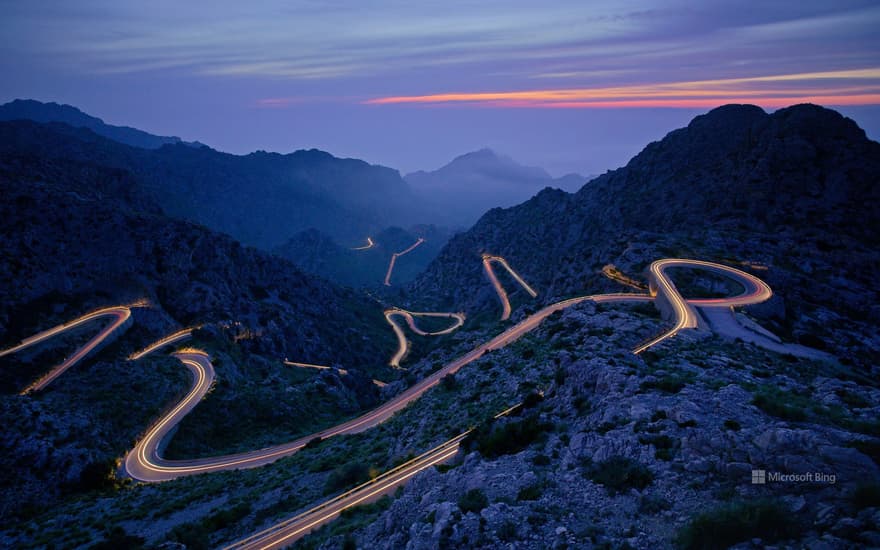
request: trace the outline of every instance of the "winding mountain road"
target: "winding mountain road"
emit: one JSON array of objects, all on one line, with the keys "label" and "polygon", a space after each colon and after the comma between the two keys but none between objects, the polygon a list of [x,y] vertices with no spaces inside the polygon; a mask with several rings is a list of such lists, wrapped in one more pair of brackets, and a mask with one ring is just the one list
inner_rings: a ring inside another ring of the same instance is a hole
[{"label": "winding mountain road", "polygon": [[415,243],[403,251],[392,254],[387,272],[383,283],[387,286],[391,286],[391,276],[396,262],[399,257],[409,253],[423,243],[426,240],[420,236]]},{"label": "winding mountain road", "polygon": [[351,250],[367,250],[372,248],[376,245],[375,244],[371,237],[367,237],[367,244],[363,246],[357,247],[352,248]]},{"label": "winding mountain road", "polygon": [[141,304],[135,304],[131,306],[117,306],[100,309],[82,316],[67,323],[62,324],[42,332],[23,340],[16,346],[0,351],[0,357],[20,351],[87,323],[104,318],[110,318],[111,322],[88,342],[79,348],[70,356],[25,388],[20,394],[25,394],[42,390],[54,380],[114,335],[130,326],[131,312],[130,307],[135,307]]},{"label": "winding mountain road", "polygon": [[508,319],[512,310],[507,293],[504,289],[497,277],[491,265],[493,262],[499,264],[506,269],[513,278],[519,284],[534,298],[537,296],[537,292],[532,289],[520,276],[516,271],[512,269],[503,257],[483,253],[482,258],[484,270],[489,278],[502,304],[502,314],[500,320],[504,321]]},{"label": "winding mountain road", "polygon": [[[398,340],[398,349],[389,361],[389,365],[396,369],[402,369],[400,363],[408,352],[409,344],[401,327],[394,321],[394,317],[399,316],[405,318],[410,329],[417,334],[423,336],[434,336],[448,334],[462,326],[465,320],[465,313],[431,312],[412,312],[399,308],[391,308],[384,312],[386,320],[392,327]],[[421,330],[415,323],[414,317],[427,317],[450,318],[456,319],[454,323],[445,329],[439,331],[429,332]]]},{"label": "winding mountain road", "polygon": [[[161,457],[160,451],[164,440],[178,423],[193,409],[209,390],[214,379],[214,369],[207,354],[198,350],[182,350],[173,354],[194,376],[193,386],[181,401],[152,425],[126,456],[124,462],[125,473],[134,479],[146,482],[157,482],[200,473],[262,466],[294,453],[316,438],[324,439],[338,435],[359,433],[384,422],[440,382],[443,377],[456,372],[489,351],[506,346],[532,330],[553,313],[583,302],[647,302],[657,299],[669,304],[676,323],[671,329],[633,350],[636,354],[674,336],[682,330],[699,327],[701,321],[693,308],[729,308],[759,303],[771,297],[772,291],[763,281],[742,271],[718,264],[693,260],[669,259],[656,261],[650,266],[651,294],[620,293],[583,296],[564,300],[545,307],[451,362],[372,411],[338,425],[284,444],[243,453],[187,460],[168,460]],[[386,493],[421,471],[453,456],[461,439],[455,438],[370,482],[298,516],[242,541],[242,548],[273,548],[288,544],[312,529],[335,518],[342,510]],[[61,365],[28,387],[35,391],[43,388],[68,368],[80,360],[131,318],[128,306],[119,306],[96,311],[22,341],[19,345],[0,352],[0,356],[13,353],[98,318],[110,317],[115,320]],[[729,298],[690,300],[683,298],[665,271],[674,267],[706,269],[727,276],[741,283],[745,289],[742,294]],[[449,333],[464,322],[464,315],[453,313],[422,313],[394,309],[386,311],[386,318],[404,342],[402,330],[390,317],[403,316],[414,333],[427,335]],[[414,320],[414,316],[443,316],[457,319],[452,326],[437,332],[420,330]],[[185,339],[193,329],[184,329],[162,339],[132,357],[140,358],[162,346]],[[488,262],[500,262],[530,294],[537,295],[500,257],[484,256],[483,260],[488,273],[492,273]],[[501,284],[490,275],[497,290]]]}]

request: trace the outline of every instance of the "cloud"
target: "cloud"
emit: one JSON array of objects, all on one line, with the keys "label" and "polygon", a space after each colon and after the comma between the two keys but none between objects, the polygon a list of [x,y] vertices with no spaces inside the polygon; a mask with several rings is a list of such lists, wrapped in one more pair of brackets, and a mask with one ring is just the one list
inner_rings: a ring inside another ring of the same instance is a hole
[{"label": "cloud", "polygon": [[726,103],[753,103],[769,107],[775,107],[804,102],[810,102],[831,105],[880,105],[880,68],[755,76],[735,78],[671,82],[610,87],[568,88],[510,91],[449,93],[381,97],[365,100],[365,104],[381,105],[394,104],[457,104],[496,107],[535,108],[672,107],[686,107],[697,108],[710,107]]}]

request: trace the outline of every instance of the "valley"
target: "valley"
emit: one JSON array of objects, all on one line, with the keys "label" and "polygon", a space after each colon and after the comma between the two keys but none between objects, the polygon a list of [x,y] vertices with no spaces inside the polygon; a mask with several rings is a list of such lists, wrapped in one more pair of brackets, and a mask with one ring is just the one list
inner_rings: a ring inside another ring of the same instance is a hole
[{"label": "valley", "polygon": [[[3,282],[0,321],[4,342],[2,419],[10,428],[0,441],[6,476],[1,512],[14,527],[0,532],[1,544],[24,547],[130,541],[142,546],[335,548],[351,539],[366,547],[412,543],[424,547],[491,547],[517,540],[530,547],[627,543],[637,547],[698,546],[700,525],[724,516],[727,503],[752,513],[792,514],[778,536],[787,541],[805,521],[819,522],[803,536],[849,540],[841,525],[856,524],[869,534],[880,393],[873,375],[878,343],[872,312],[853,313],[871,289],[863,273],[872,260],[873,227],[852,222],[875,215],[876,144],[834,113],[807,105],[767,114],[742,105],[714,110],[648,147],[625,167],[598,177],[573,194],[547,188],[517,207],[489,209],[471,229],[454,231],[412,219],[402,227],[361,225],[343,237],[312,228],[252,248],[223,233],[223,217],[183,221],[151,195],[159,177],[142,171],[170,150],[155,156],[59,124],[1,123],[0,175],[9,194],[3,205]],[[746,480],[755,469],[834,472],[836,485],[756,487]],[[801,162],[774,155],[781,142],[808,143],[818,151],[816,177],[805,173]],[[823,191],[799,192],[798,180],[836,183],[833,209],[823,206]],[[773,201],[754,181],[783,173]],[[201,151],[205,165],[243,162]],[[755,214],[753,203],[771,201],[773,214]],[[177,166],[167,182],[189,181]],[[697,183],[713,200],[684,189]],[[664,209],[644,198],[664,195]],[[809,211],[810,228],[804,230],[802,209]],[[731,176],[712,176],[720,164]]]}]

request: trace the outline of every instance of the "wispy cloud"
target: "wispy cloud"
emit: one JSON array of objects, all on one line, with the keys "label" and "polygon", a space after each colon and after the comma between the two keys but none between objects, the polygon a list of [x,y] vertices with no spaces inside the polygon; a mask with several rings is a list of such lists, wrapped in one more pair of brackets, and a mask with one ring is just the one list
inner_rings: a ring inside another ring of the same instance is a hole
[{"label": "wispy cloud", "polygon": [[725,103],[754,103],[769,107],[782,106],[800,102],[810,102],[832,105],[880,105],[880,67],[864,69],[756,76],[751,77],[673,82],[610,87],[570,88],[507,91],[448,93],[381,97],[365,100],[365,104],[381,105],[394,104],[458,104],[476,106],[525,108],[593,108],[624,107],[710,107]]}]

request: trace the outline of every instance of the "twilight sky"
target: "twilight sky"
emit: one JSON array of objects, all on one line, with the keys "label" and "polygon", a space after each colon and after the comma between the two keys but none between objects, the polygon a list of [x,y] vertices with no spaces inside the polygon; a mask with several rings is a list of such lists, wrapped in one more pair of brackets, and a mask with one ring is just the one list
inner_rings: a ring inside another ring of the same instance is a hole
[{"label": "twilight sky", "polygon": [[221,150],[242,154],[258,149],[283,152],[314,147],[408,171],[437,168],[458,154],[489,146],[524,163],[543,166],[555,175],[573,171],[592,175],[622,165],[647,144],[712,107],[729,102],[751,102],[768,109],[808,101],[831,106],[856,120],[874,140],[880,136],[880,6],[876,1],[818,1],[706,2],[472,0],[304,0],[183,2],[176,0],[129,2],[94,0],[28,2],[0,0],[0,103],[23,97],[71,104],[108,122],[204,142]]}]

